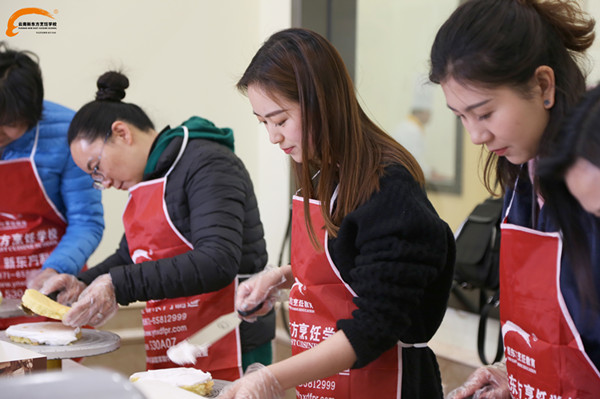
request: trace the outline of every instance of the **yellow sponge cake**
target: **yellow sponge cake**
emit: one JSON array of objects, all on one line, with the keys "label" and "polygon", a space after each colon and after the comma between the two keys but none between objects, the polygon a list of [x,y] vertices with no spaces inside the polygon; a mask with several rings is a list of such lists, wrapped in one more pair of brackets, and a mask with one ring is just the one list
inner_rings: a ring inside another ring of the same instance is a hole
[{"label": "yellow sponge cake", "polygon": [[31,289],[27,289],[21,299],[22,305],[36,314],[57,320],[61,320],[70,309],[70,307],[61,304],[53,300],[36,290]]},{"label": "yellow sponge cake", "polygon": [[140,380],[151,380],[164,382],[195,393],[201,395],[210,395],[214,382],[210,373],[204,372],[200,370],[192,368],[178,367],[180,368],[173,368],[150,370],[143,372],[139,372],[135,373],[130,376],[130,381],[133,382]]}]

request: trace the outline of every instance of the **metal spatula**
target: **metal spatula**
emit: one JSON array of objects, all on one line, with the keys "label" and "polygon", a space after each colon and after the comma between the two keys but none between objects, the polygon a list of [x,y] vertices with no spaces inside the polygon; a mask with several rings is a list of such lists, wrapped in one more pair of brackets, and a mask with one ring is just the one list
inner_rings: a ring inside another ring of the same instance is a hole
[{"label": "metal spatula", "polygon": [[206,356],[208,347],[235,329],[241,322],[239,315],[246,316],[258,311],[263,305],[263,302],[254,308],[247,311],[235,311],[221,316],[185,340],[178,343],[167,350],[167,355],[172,362],[179,364],[186,364],[195,363],[198,356]]},{"label": "metal spatula", "polygon": [[241,320],[236,311],[221,316],[187,339],[182,341],[171,347],[167,351],[167,355],[172,362],[179,364],[188,364],[196,362],[196,358],[207,354],[208,347],[232,331],[240,324]]}]

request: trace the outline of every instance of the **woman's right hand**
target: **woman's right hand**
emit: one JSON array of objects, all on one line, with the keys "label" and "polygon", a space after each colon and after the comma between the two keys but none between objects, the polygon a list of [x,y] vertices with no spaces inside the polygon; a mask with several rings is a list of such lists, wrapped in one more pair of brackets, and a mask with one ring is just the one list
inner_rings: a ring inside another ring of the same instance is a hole
[{"label": "woman's right hand", "polygon": [[280,399],[284,398],[285,393],[279,382],[272,373],[269,368],[259,363],[251,364],[242,378],[237,380],[224,389],[217,398],[220,399]]},{"label": "woman's right hand", "polygon": [[45,281],[39,291],[43,294],[46,295],[50,294],[56,291],[60,291],[57,297],[57,302],[69,306],[73,303],[76,302],[79,296],[87,286],[86,284],[79,280],[74,276],[70,274],[66,274],[58,274]]},{"label": "woman's right hand", "polygon": [[267,265],[264,270],[256,274],[239,285],[236,294],[235,307],[237,311],[245,312],[260,307],[246,316],[241,315],[242,319],[249,322],[253,322],[260,316],[267,314],[273,307],[275,302],[279,299],[281,286],[288,280],[281,268],[269,265]]},{"label": "woman's right hand", "polygon": [[106,273],[99,276],[94,279],[79,296],[77,300],[63,318],[62,323],[71,327],[80,327],[84,325],[88,325],[96,327],[104,324],[117,313],[118,309],[114,285],[110,274]]},{"label": "woman's right hand", "polygon": [[492,365],[478,368],[467,380],[463,385],[450,392],[446,398],[447,399],[510,399],[510,393],[508,383],[506,367],[503,362],[499,362]]}]

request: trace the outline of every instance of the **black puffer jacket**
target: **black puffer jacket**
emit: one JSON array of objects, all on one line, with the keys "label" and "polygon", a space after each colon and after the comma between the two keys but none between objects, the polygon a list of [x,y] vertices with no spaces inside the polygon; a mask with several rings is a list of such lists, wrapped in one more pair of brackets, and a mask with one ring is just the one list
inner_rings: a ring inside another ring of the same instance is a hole
[{"label": "black puffer jacket", "polygon": [[[190,139],[182,157],[167,179],[165,198],[169,215],[176,228],[193,245],[194,249],[174,257],[134,264],[130,256],[126,238],[124,235],[117,251],[98,265],[79,275],[79,279],[89,285],[99,275],[109,272],[115,287],[117,302],[123,306],[133,302],[195,295],[218,290],[230,284],[238,274],[250,274],[262,271],[267,261],[267,255],[263,229],[251,179],[242,161],[226,146],[204,139]],[[240,328],[243,353],[269,341],[274,337],[274,314],[272,313],[253,323],[242,323]],[[143,177],[145,181],[163,177],[174,161],[182,143],[182,137],[176,137],[168,145],[160,157],[154,172]]]}]

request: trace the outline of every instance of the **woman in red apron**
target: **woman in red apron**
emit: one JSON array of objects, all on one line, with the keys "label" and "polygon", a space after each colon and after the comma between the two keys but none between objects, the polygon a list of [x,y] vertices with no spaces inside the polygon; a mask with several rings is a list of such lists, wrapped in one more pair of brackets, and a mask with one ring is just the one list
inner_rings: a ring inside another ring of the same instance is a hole
[{"label": "woman in red apron", "polygon": [[[592,398],[600,394],[600,374],[586,353],[581,337],[568,310],[560,286],[562,247],[562,241],[559,233],[547,233],[511,224],[506,222],[502,223],[500,284],[504,288],[500,298],[502,302],[501,312],[502,332],[505,350],[509,392],[514,398],[527,397],[528,392],[535,393],[535,397]],[[510,204],[507,214],[510,216]]]},{"label": "woman in red apron", "polygon": [[[27,286],[27,277],[32,271],[41,270],[44,261],[56,247],[66,230],[67,223],[51,201],[46,195],[33,160],[37,146],[39,130],[39,126],[35,131],[36,135],[30,158],[0,161],[0,175],[6,188],[10,188],[11,195],[0,195],[0,254],[1,290],[4,297],[9,298],[21,298]],[[22,316],[0,319],[0,329],[6,329],[10,324],[47,320],[41,317]]]},{"label": "woman in red apron", "polygon": [[296,387],[297,398],[443,398],[441,380],[435,356],[426,344],[442,321],[450,288],[454,258],[454,241],[450,229],[436,214],[422,187],[423,175],[417,163],[403,147],[371,122],[361,110],[343,62],[331,44],[318,34],[304,29],[288,29],[272,35],[255,56],[238,84],[238,88],[247,94],[254,114],[266,127],[270,140],[293,159],[301,195],[293,197],[291,265],[263,273],[240,285],[236,300],[238,309],[245,310],[264,302],[257,315],[270,309],[277,288],[291,287],[289,302],[290,331],[293,357],[247,374],[219,397],[228,398],[280,398],[285,389]]},{"label": "woman in red apron", "polygon": [[[258,273],[266,264],[266,250],[255,198],[249,176],[242,163],[233,153],[233,132],[226,128],[220,129],[205,119],[193,117],[174,129],[167,128],[158,134],[144,112],[135,105],[121,102],[128,80],[123,74],[108,72],[99,78],[97,100],[84,106],[74,117],[69,135],[74,161],[95,178],[99,186],[129,190],[129,198],[123,214],[125,235],[118,251],[99,265],[78,276],[85,288],[63,320],[66,325],[101,324],[116,312],[118,303],[124,305],[136,301],[147,301],[143,314],[147,368],[155,369],[181,366],[170,361],[165,353],[170,347],[186,339],[219,317],[235,311],[234,301],[238,275]],[[244,356],[270,363],[270,342],[274,334],[274,317],[270,314],[255,325],[243,324],[210,346],[205,354],[199,356],[193,366],[207,372],[217,379],[234,380],[241,375]],[[52,280],[56,288],[68,288],[70,277],[60,276]],[[109,121],[106,130],[98,115]]]},{"label": "woman in red apron", "polygon": [[[459,7],[440,29],[432,48],[430,78],[442,86],[448,107],[461,119],[474,144],[485,145],[489,152],[484,181],[490,193],[499,186],[505,193],[506,217],[502,227],[500,262],[500,313],[506,360],[502,363],[478,369],[464,384],[449,395],[452,399],[472,397],[491,398],[596,398],[600,396],[600,315],[598,311],[600,279],[599,223],[580,213],[571,213],[567,203],[558,204],[554,212],[546,206],[546,188],[535,176],[538,160],[548,153],[549,144],[554,146],[563,132],[559,129],[565,116],[585,91],[585,78],[576,60],[593,42],[593,20],[581,12],[576,2],[471,0]],[[585,232],[581,238],[589,244],[584,252],[563,251],[561,226],[557,221],[557,213],[569,218]]]},{"label": "woman in red apron", "polygon": [[[69,154],[66,137],[68,128],[74,112],[60,105],[45,100],[41,71],[34,53],[10,49],[4,42],[0,47],[0,267],[0,293],[3,298],[20,299],[26,288],[40,289],[48,278],[60,272],[74,274],[79,272],[100,241],[104,225],[100,193],[92,188],[92,180],[74,164]],[[41,318],[23,317],[0,318],[0,329],[4,329],[13,324],[43,320]],[[11,304],[8,300],[2,305],[4,314],[10,310]]]}]

